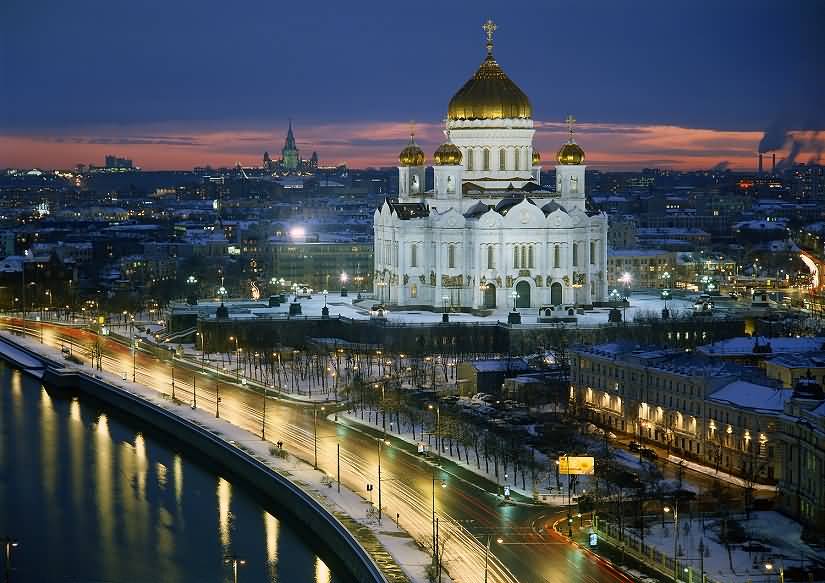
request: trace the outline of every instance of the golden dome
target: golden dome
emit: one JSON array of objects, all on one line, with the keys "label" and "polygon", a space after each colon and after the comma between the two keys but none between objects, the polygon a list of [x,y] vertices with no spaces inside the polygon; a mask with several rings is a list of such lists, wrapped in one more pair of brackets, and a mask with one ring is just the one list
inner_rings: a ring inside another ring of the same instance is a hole
[{"label": "golden dome", "polygon": [[438,147],[433,156],[435,165],[443,166],[444,165],[459,165],[462,161],[462,154],[460,149],[451,142],[446,142]]},{"label": "golden dome", "polygon": [[561,147],[557,154],[557,160],[560,165],[579,165],[583,163],[585,159],[585,154],[581,147],[574,142],[568,142]]},{"label": "golden dome", "polygon": [[538,150],[534,149],[533,148],[532,159],[532,166],[537,166],[541,164],[541,156]]},{"label": "golden dome", "polygon": [[420,166],[424,165],[425,158],[423,150],[414,142],[414,136],[410,135],[410,141],[407,146],[403,149],[399,155],[399,161],[402,166]]},{"label": "golden dome", "polygon": [[488,55],[477,71],[451,99],[448,108],[448,117],[452,120],[532,118],[532,109],[528,98],[519,88],[502,70],[492,55]]}]

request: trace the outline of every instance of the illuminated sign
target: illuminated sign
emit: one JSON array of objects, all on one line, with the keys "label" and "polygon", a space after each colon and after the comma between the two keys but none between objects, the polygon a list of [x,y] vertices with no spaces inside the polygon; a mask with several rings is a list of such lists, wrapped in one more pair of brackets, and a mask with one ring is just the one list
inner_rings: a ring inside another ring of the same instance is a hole
[{"label": "illuminated sign", "polygon": [[564,456],[559,458],[559,473],[562,475],[594,475],[594,458],[591,456],[580,456],[576,457],[572,456]]}]

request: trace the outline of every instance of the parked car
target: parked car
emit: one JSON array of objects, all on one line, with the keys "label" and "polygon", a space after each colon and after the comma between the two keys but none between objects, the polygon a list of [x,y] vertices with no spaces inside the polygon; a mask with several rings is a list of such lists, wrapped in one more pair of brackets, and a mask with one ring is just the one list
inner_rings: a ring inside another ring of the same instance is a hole
[{"label": "parked car", "polygon": [[640,451],[641,456],[646,458],[650,460],[654,460],[658,457],[656,453],[653,449],[649,448],[642,448]]},{"label": "parked car", "polygon": [[634,452],[638,452],[641,448],[642,447],[640,443],[634,440],[635,441],[630,441],[628,445],[629,449]]}]

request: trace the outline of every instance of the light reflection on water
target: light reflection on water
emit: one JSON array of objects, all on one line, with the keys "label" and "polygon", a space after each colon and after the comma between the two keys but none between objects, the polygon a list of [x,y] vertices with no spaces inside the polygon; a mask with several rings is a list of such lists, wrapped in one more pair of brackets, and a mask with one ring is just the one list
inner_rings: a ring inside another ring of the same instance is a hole
[{"label": "light reflection on water", "polygon": [[41,387],[39,383],[0,363],[0,534],[16,537],[21,543],[15,554],[16,580],[25,581],[189,582],[232,581],[222,558],[231,553],[247,560],[239,580],[278,583],[344,583],[342,576],[334,574],[308,545],[313,536],[279,520],[242,486],[213,472],[207,462],[192,462],[155,435],[137,430],[93,403]]}]

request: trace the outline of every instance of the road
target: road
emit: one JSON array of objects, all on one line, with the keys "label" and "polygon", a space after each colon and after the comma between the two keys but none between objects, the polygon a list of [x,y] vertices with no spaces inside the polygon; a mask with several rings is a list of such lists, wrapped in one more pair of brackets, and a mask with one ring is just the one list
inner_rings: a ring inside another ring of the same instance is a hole
[{"label": "road", "polygon": [[[446,568],[457,582],[480,583],[484,582],[485,548],[490,539],[489,581],[493,583],[534,582],[566,583],[573,581],[591,583],[628,582],[627,578],[551,531],[552,517],[545,508],[526,504],[502,503],[495,494],[497,486],[444,460],[431,461],[419,458],[407,445],[390,438],[390,446],[381,445],[382,504],[385,520],[394,520],[399,514],[401,526],[428,548],[432,541],[433,495]],[[229,378],[219,380],[212,374],[201,375],[197,366],[176,361],[174,365],[143,351],[138,351],[134,360],[136,381],[167,394],[172,394],[173,376],[175,397],[182,402],[193,403],[193,381],[197,389],[197,405],[257,434],[264,428],[267,441],[283,441],[286,450],[312,464],[317,434],[318,467],[335,479],[337,464],[336,450],[340,443],[341,484],[369,498],[365,485],[373,484],[372,498],[377,503],[379,438],[363,428],[339,422],[319,405],[296,403],[270,397],[266,401],[266,420],[263,424],[264,399],[261,394],[231,382]],[[99,336],[90,331],[47,323],[29,323],[28,333],[51,347],[70,347],[73,353],[88,364],[91,345],[100,342],[103,369],[131,379],[133,362],[132,350],[112,338]],[[20,329],[21,320],[2,320],[2,327]],[[215,409],[218,391],[220,396],[219,412]]]}]

